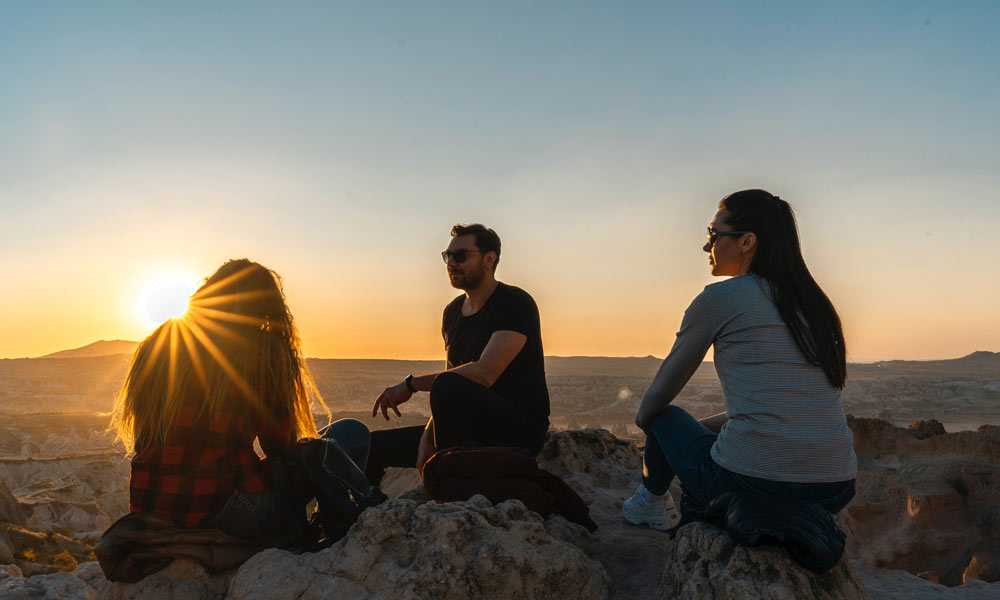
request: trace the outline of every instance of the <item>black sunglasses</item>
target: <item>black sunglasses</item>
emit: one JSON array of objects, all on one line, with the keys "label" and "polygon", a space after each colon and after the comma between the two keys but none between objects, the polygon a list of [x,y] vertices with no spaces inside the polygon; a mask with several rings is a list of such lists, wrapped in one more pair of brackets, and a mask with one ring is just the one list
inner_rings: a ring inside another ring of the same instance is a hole
[{"label": "black sunglasses", "polygon": [[459,249],[454,251],[446,250],[441,253],[443,261],[447,264],[450,258],[454,259],[456,263],[461,264],[466,261],[470,252],[481,252],[477,249]]},{"label": "black sunglasses", "polygon": [[714,246],[720,236],[739,236],[752,232],[740,231],[714,231],[710,226],[707,230],[708,246]]}]

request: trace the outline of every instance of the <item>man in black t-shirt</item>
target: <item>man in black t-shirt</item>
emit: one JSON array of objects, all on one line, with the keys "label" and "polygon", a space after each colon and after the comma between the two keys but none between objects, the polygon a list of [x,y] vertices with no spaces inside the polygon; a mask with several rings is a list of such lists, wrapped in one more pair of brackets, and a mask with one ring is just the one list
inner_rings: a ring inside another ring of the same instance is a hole
[{"label": "man in black t-shirt", "polygon": [[447,356],[447,371],[417,376],[409,375],[401,382],[384,390],[373,405],[373,417],[380,411],[387,421],[389,409],[401,416],[397,407],[419,391],[430,392],[431,418],[426,427],[412,427],[372,432],[368,477],[376,485],[388,466],[421,468],[435,450],[453,446],[522,446],[537,454],[543,445],[548,427],[549,399],[546,385],[538,309],[530,295],[519,288],[496,281],[495,274],[500,255],[500,239],[494,231],[479,224],[454,226],[450,246],[442,254],[452,286],[466,292],[445,306],[442,329]]}]

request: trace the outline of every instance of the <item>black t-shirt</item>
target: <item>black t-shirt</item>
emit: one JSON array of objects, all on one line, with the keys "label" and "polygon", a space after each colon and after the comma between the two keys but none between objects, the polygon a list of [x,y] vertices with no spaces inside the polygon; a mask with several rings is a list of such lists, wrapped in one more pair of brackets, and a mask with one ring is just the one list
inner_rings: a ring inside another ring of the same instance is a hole
[{"label": "black t-shirt", "polygon": [[524,346],[495,382],[491,389],[500,396],[512,402],[515,408],[545,429],[548,427],[549,399],[545,377],[539,313],[536,304],[529,294],[522,289],[499,282],[493,293],[476,313],[463,317],[461,311],[465,295],[461,295],[446,306],[443,316],[442,333],[447,353],[447,365],[449,369],[478,360],[492,335],[496,331],[507,330],[524,334],[527,338]]}]

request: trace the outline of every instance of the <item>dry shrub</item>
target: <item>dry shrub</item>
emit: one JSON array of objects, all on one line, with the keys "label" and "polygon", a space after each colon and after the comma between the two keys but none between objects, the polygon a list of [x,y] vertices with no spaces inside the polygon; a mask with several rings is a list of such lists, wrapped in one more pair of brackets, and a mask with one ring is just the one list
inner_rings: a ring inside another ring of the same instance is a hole
[{"label": "dry shrub", "polygon": [[57,566],[61,567],[66,571],[71,571],[78,566],[78,561],[71,555],[66,550],[53,556],[52,563]]}]

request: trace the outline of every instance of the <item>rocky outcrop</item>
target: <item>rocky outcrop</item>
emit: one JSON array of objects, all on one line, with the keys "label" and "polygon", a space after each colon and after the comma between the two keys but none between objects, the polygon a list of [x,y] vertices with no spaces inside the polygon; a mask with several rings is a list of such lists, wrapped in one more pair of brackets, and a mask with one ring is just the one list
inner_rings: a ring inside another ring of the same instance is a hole
[{"label": "rocky outcrop", "polygon": [[[509,501],[493,507],[482,495],[468,501],[440,504],[398,499],[365,511],[346,537],[330,548],[318,553],[296,555],[280,550],[268,550],[253,557],[233,574],[210,577],[199,567],[179,560],[170,568],[133,585],[102,583],[101,596],[119,600],[177,597],[200,599],[274,600],[304,598],[350,599],[427,598],[449,599],[488,598],[608,599],[610,582],[601,565],[589,559],[578,547],[551,536],[540,516],[526,509],[519,501]],[[560,527],[578,528],[561,520]]]},{"label": "rocky outcrop", "polygon": [[[325,552],[296,556],[275,549],[253,557],[234,575],[229,592],[232,599],[246,600],[309,597],[342,599],[431,597],[440,599],[491,598],[569,598],[608,598],[608,579],[603,568],[586,557],[579,548],[553,538],[546,530],[542,518],[514,500],[493,506],[481,495],[464,502],[420,504],[409,500],[391,500],[383,507],[367,510],[345,538]],[[285,572],[297,575],[284,580],[281,591],[273,588],[274,577]]]},{"label": "rocky outcrop", "polygon": [[[413,470],[393,471],[385,481],[400,498],[366,511],[344,539],[327,551],[296,556],[276,549],[259,554],[234,573],[211,576],[192,563],[181,562],[134,585],[109,584],[85,562],[75,573],[101,596],[124,600],[134,598],[277,598],[348,597],[352,598],[467,597],[551,597],[642,599],[657,597],[726,598],[863,598],[865,588],[874,600],[915,597],[956,598],[1000,597],[1000,584],[986,583],[996,576],[997,488],[1000,427],[956,434],[940,433],[934,424],[907,430],[873,419],[852,419],[860,468],[857,497],[841,515],[839,524],[849,533],[847,558],[827,574],[816,575],[800,568],[778,547],[745,548],[734,545],[728,535],[706,524],[689,524],[672,543],[666,534],[624,523],[620,504],[635,488],[641,475],[641,454],[634,445],[599,430],[553,432],[539,457],[540,466],[564,478],[582,495],[600,528],[595,535],[557,516],[544,521],[515,500],[493,507],[481,497],[457,503],[430,503]],[[886,569],[901,566],[928,579]],[[932,583],[934,578],[953,587]]]},{"label": "rocky outcrop", "polygon": [[111,525],[112,521],[94,502],[68,502],[57,500],[46,499],[39,501],[23,504],[27,517],[24,524],[29,529],[42,532],[71,530],[97,538]]},{"label": "rocky outcrop", "polygon": [[43,534],[12,525],[0,525],[0,542],[6,541],[13,555],[7,561],[17,565],[27,574],[34,575],[51,573],[74,567],[81,562],[92,560],[91,546],[77,540],[60,534],[52,533]]},{"label": "rocky outcrop", "polygon": [[4,565],[0,565],[0,579],[10,577],[23,577],[23,573],[20,568],[15,565],[11,564],[6,564]]},{"label": "rocky outcrop", "polygon": [[850,418],[859,466],[856,497],[840,516],[839,522],[848,535],[848,554],[869,566],[935,575],[943,584],[956,586],[973,577],[996,582],[1000,576],[1000,428],[985,427],[976,432],[945,433],[939,422],[923,421],[903,430],[878,419]]},{"label": "rocky outcrop", "polygon": [[783,548],[765,546],[750,548],[736,545],[729,534],[707,523],[695,522],[682,527],[677,533],[668,549],[663,577],[656,599],[668,600],[863,600],[869,597],[846,561],[840,561],[833,569],[822,574],[814,574],[795,563]]},{"label": "rocky outcrop", "polygon": [[974,580],[962,586],[949,587],[935,583],[901,570],[889,570],[870,567],[851,560],[853,569],[866,589],[871,600],[995,600],[1000,597],[1000,583],[987,583],[983,581]]},{"label": "rocky outcrop", "polygon": [[4,482],[0,479],[0,523],[10,523],[18,525],[24,525],[24,521],[18,501],[8,488]]},{"label": "rocky outcrop", "polygon": [[[102,577],[94,579],[98,593],[98,597],[102,600],[221,600],[225,598],[232,574],[211,576],[201,565],[185,560],[177,560],[163,570],[147,577],[135,584],[111,584]],[[283,587],[292,573],[273,574],[272,586]]]},{"label": "rocky outcrop", "polygon": [[907,428],[907,432],[920,440],[926,439],[933,436],[945,434],[946,430],[941,422],[931,419],[917,421],[910,423]]},{"label": "rocky outcrop", "polygon": [[130,465],[123,455],[108,454],[104,456],[66,458],[62,459],[7,460],[0,463],[0,484],[9,487],[20,506],[21,524],[30,529],[43,532],[71,532],[82,537],[97,537],[116,519],[128,512],[128,481]]},{"label": "rocky outcrop", "polygon": [[[574,540],[592,559],[602,563],[611,579],[614,598],[627,599],[647,598],[658,588],[663,567],[663,558],[669,546],[669,538],[666,534],[643,527],[635,527],[626,523],[621,515],[623,500],[632,494],[640,481],[642,468],[641,452],[633,443],[617,438],[606,430],[552,431],[538,458],[539,466],[561,477],[575,489],[587,503],[592,517],[601,527],[595,535],[583,536]],[[556,530],[560,519],[549,519],[549,530]],[[679,500],[679,487],[671,490]]]},{"label": "rocky outcrop", "polygon": [[96,590],[71,573],[58,573],[27,578],[15,576],[0,579],[0,598],[7,598],[21,600],[94,600],[97,596]]}]

